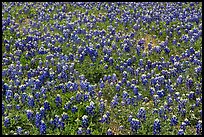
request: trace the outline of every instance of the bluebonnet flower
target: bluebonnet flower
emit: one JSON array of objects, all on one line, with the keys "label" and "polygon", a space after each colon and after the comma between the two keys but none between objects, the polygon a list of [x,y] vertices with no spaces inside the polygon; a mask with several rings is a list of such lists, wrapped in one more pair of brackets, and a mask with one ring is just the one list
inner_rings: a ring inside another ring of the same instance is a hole
[{"label": "bluebonnet flower", "polygon": [[132,115],[129,115],[128,120],[128,122],[131,122],[133,117]]},{"label": "bluebonnet flower", "polygon": [[138,93],[138,88],[136,86],[133,88],[133,92],[136,96],[140,95]]},{"label": "bluebonnet flower", "polygon": [[158,90],[157,93],[157,94],[161,99],[164,95],[164,90]]},{"label": "bluebonnet flower", "polygon": [[91,135],[91,129],[87,128],[86,133],[86,135]]},{"label": "bluebonnet flower", "polygon": [[104,94],[103,93],[100,89],[100,91],[98,91],[98,97],[100,97]]},{"label": "bluebonnet flower", "polygon": [[168,99],[167,97],[167,103],[169,106],[173,104],[173,100],[170,96]]},{"label": "bluebonnet flower", "polygon": [[86,115],[85,114],[82,118],[82,126],[83,128],[87,128],[88,126],[88,116]]},{"label": "bluebonnet flower", "polygon": [[190,122],[186,117],[184,121],[186,124],[186,125],[190,125]]},{"label": "bluebonnet flower", "polygon": [[111,102],[111,108],[115,108],[119,103],[118,102],[118,96],[116,94],[113,98],[113,100]]},{"label": "bluebonnet flower", "polygon": [[187,124],[184,122],[182,122],[180,126],[180,130],[181,128],[184,132],[185,131]]},{"label": "bluebonnet flower", "polygon": [[185,117],[186,113],[186,109],[182,108],[180,111],[182,116]]},{"label": "bluebonnet flower", "polygon": [[177,84],[182,84],[183,79],[181,74],[177,79]]},{"label": "bluebonnet flower", "polygon": [[187,88],[191,88],[193,86],[193,82],[192,78],[187,78],[186,83]]},{"label": "bluebonnet flower", "polygon": [[195,94],[192,90],[188,95],[189,100],[190,99],[194,99],[195,98]]},{"label": "bluebonnet flower", "polygon": [[108,129],[106,135],[113,135],[113,133],[111,129]]},{"label": "bluebonnet flower", "polygon": [[34,107],[35,105],[34,101],[34,97],[31,95],[32,96],[28,96],[28,104],[30,107]]},{"label": "bluebonnet flower", "polygon": [[148,80],[146,78],[142,80],[142,84],[146,86],[148,82]]},{"label": "bluebonnet flower", "polygon": [[46,110],[50,110],[50,103],[46,100],[44,103],[44,109]]},{"label": "bluebonnet flower", "polygon": [[55,115],[54,118],[54,120],[50,119],[52,120],[50,121],[52,125],[54,125],[55,128],[58,127],[60,122],[59,123],[60,117],[57,115]]},{"label": "bluebonnet flower", "polygon": [[153,127],[153,133],[154,135],[158,135],[161,131],[161,127],[160,120],[159,119],[155,119]]},{"label": "bluebonnet flower", "polygon": [[64,127],[65,123],[63,122],[61,118],[59,118],[57,125],[58,128],[64,129]]},{"label": "bluebonnet flower", "polygon": [[180,96],[180,93],[178,92],[177,91],[174,95],[174,97],[176,100],[177,101]]},{"label": "bluebonnet flower", "polygon": [[139,131],[138,130],[141,126],[141,124],[139,120],[134,118],[133,118],[130,123],[131,129],[131,131],[135,132]]},{"label": "bluebonnet flower", "polygon": [[169,54],[171,50],[167,47],[165,47],[164,50],[166,54]]},{"label": "bluebonnet flower", "polygon": [[202,102],[202,97],[198,98],[196,98],[196,106],[198,107]]},{"label": "bluebonnet flower", "polygon": [[153,96],[155,92],[155,88],[154,87],[150,87],[150,95]]},{"label": "bluebonnet flower", "polygon": [[95,111],[94,113],[95,106],[93,105],[95,105],[93,101],[91,101],[90,104],[91,105],[86,107],[86,111],[88,114],[89,115],[94,115]]},{"label": "bluebonnet flower", "polygon": [[74,105],[71,109],[72,113],[74,113],[78,111],[78,110],[77,106]]},{"label": "bluebonnet flower", "polygon": [[67,120],[69,117],[67,113],[63,112],[62,116],[62,120]]},{"label": "bluebonnet flower", "polygon": [[202,135],[202,122],[203,121],[199,120],[196,126],[196,134],[198,135]]},{"label": "bluebonnet flower", "polygon": [[16,131],[19,136],[21,134],[23,130],[22,127],[18,126],[17,129],[17,131]]},{"label": "bluebonnet flower", "polygon": [[118,84],[116,84],[116,91],[120,91],[120,85]]},{"label": "bluebonnet flower", "polygon": [[39,93],[44,94],[46,93],[46,88],[43,87],[39,90],[42,92]]},{"label": "bluebonnet flower", "polygon": [[84,101],[88,101],[89,97],[89,92],[85,92],[84,95]]},{"label": "bluebonnet flower", "polygon": [[120,85],[118,81],[118,83],[121,87],[121,84],[123,84],[127,82],[127,78],[124,78],[123,76],[121,83]]},{"label": "bluebonnet flower", "polygon": [[67,110],[71,108],[71,104],[73,104],[69,101],[64,105],[64,109]]},{"label": "bluebonnet flower", "polygon": [[171,119],[170,125],[173,126],[177,125],[178,124],[178,120],[176,116],[174,114]]},{"label": "bluebonnet flower", "polygon": [[82,135],[83,133],[82,127],[79,127],[77,133],[77,135]]},{"label": "bluebonnet flower", "polygon": [[4,120],[4,125],[5,127],[9,127],[11,123],[10,124],[10,119],[7,117],[5,117]]},{"label": "bluebonnet flower", "polygon": [[123,91],[122,97],[124,99],[122,100],[126,100],[129,95],[126,91]]},{"label": "bluebonnet flower", "polygon": [[103,123],[109,123],[109,119],[110,119],[108,115],[106,114],[105,113],[99,121]]},{"label": "bluebonnet flower", "polygon": [[18,93],[15,93],[14,96],[14,100],[17,102],[19,102],[20,99],[18,98],[20,97]]},{"label": "bluebonnet flower", "polygon": [[40,93],[38,92],[36,92],[35,95],[36,101],[39,102]]},{"label": "bluebonnet flower", "polygon": [[103,100],[101,98],[99,106],[99,112],[102,113],[103,113],[105,109],[105,105]]},{"label": "bluebonnet flower", "polygon": [[100,83],[100,87],[102,90],[105,86],[104,82],[102,80]]},{"label": "bluebonnet flower", "polygon": [[137,118],[145,121],[146,119],[146,111],[144,107],[141,107],[137,114]]},{"label": "bluebonnet flower", "polygon": [[57,108],[60,104],[61,106],[62,101],[61,97],[58,93],[56,99],[55,97],[55,101]]},{"label": "bluebonnet flower", "polygon": [[17,111],[18,109],[19,111],[21,107],[18,103],[16,106]]},{"label": "bluebonnet flower", "polygon": [[129,74],[125,71],[122,73],[124,78],[127,78],[127,74]]},{"label": "bluebonnet flower", "polygon": [[184,135],[184,130],[183,129],[179,129],[178,134],[179,135]]},{"label": "bluebonnet flower", "polygon": [[42,116],[38,111],[35,116],[35,124],[37,128],[39,127],[41,123],[40,123],[42,119]]},{"label": "bluebonnet flower", "polygon": [[161,89],[161,86],[158,82],[155,86],[155,90],[157,91]]},{"label": "bluebonnet flower", "polygon": [[41,116],[45,117],[45,109],[46,108],[42,107],[41,106],[40,111]]},{"label": "bluebonnet flower", "polygon": [[196,105],[197,104],[191,104],[190,109],[193,110],[195,109]]},{"label": "bluebonnet flower", "polygon": [[7,90],[6,93],[6,100],[9,101],[10,101],[13,96],[13,92],[11,90]]},{"label": "bluebonnet flower", "polygon": [[43,135],[41,134],[46,134],[46,125],[42,119],[41,121],[40,124],[41,122],[40,127],[40,134]]},{"label": "bluebonnet flower", "polygon": [[137,98],[139,101],[143,99],[143,97],[141,93],[140,92],[137,96]]},{"label": "bluebonnet flower", "polygon": [[154,106],[157,106],[160,100],[159,101],[159,96],[157,95],[153,95],[153,98]]},{"label": "bluebonnet flower", "polygon": [[32,110],[27,110],[26,113],[27,113],[27,117],[29,120],[33,119],[34,114]]},{"label": "bluebonnet flower", "polygon": [[143,59],[140,59],[139,62],[139,66],[142,67],[143,65]]},{"label": "bluebonnet flower", "polygon": [[80,92],[77,92],[76,97],[76,101],[80,102],[82,95]]}]

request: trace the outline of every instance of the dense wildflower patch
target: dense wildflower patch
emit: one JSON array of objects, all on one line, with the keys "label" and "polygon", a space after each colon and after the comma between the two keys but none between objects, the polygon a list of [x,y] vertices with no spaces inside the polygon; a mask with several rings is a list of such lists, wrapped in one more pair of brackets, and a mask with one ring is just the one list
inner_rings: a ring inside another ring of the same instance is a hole
[{"label": "dense wildflower patch", "polygon": [[83,135],[187,135],[202,135],[202,24],[202,2],[196,2],[2,2],[2,121],[2,133],[9,135]]}]

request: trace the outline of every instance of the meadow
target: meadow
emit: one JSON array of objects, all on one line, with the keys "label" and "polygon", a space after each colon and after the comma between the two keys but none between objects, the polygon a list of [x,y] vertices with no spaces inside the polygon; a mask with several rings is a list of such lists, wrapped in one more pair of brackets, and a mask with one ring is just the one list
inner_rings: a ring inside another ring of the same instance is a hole
[{"label": "meadow", "polygon": [[202,2],[2,2],[2,127],[2,134],[7,135],[202,135]]}]

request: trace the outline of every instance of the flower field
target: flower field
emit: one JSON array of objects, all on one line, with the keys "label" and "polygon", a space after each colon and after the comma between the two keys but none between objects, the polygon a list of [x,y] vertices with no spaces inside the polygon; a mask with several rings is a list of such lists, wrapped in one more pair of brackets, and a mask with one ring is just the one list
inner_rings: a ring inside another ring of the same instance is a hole
[{"label": "flower field", "polygon": [[202,2],[196,2],[2,2],[2,121],[2,134],[7,135],[129,135],[202,135]]}]

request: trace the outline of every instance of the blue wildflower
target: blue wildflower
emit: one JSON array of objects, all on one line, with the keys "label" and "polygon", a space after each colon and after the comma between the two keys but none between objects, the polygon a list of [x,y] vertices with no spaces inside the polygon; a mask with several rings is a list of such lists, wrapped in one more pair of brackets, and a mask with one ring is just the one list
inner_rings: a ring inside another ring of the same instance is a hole
[{"label": "blue wildflower", "polygon": [[183,129],[179,129],[178,134],[179,135],[184,135],[184,130]]},{"label": "blue wildflower", "polygon": [[69,117],[67,113],[63,112],[62,116],[62,120],[67,120]]},{"label": "blue wildflower", "polygon": [[91,135],[91,129],[87,128],[86,133],[86,135]]},{"label": "blue wildflower", "polygon": [[27,113],[27,117],[29,120],[33,119],[33,116],[34,114],[32,110],[28,110],[26,111]]},{"label": "blue wildflower", "polygon": [[137,114],[137,118],[145,121],[146,119],[146,111],[144,107],[141,107],[138,112]]},{"label": "blue wildflower", "polygon": [[64,109],[67,110],[71,108],[71,104],[73,104],[69,101],[64,105]]},{"label": "blue wildflower", "polygon": [[181,128],[184,132],[185,131],[187,124],[184,122],[182,122],[180,126],[180,130]]},{"label": "blue wildflower", "polygon": [[106,135],[113,135],[113,131],[112,133],[111,129],[108,129]]},{"label": "blue wildflower", "polygon": [[100,122],[103,123],[109,123],[109,116],[108,116],[105,114],[104,114],[101,119]]},{"label": "blue wildflower", "polygon": [[202,135],[202,122],[203,121],[199,120],[196,126],[196,134],[198,135]]},{"label": "blue wildflower", "polygon": [[133,132],[137,132],[138,130],[141,126],[141,125],[140,121],[134,118],[133,118],[130,123],[131,129]]},{"label": "blue wildflower", "polygon": [[161,131],[160,119],[159,121],[159,119],[155,119],[153,127],[153,133],[154,135],[158,135]]},{"label": "blue wildflower", "polygon": [[82,135],[83,132],[82,127],[79,127],[77,133],[77,135]]},{"label": "blue wildflower", "polygon": [[40,113],[38,111],[35,116],[35,124],[37,128],[39,127],[41,123],[40,123],[42,119],[42,117]]},{"label": "blue wildflower", "polygon": [[31,96],[28,96],[28,104],[30,107],[34,107],[35,103],[34,102],[34,98],[31,94]]},{"label": "blue wildflower", "polygon": [[42,107],[41,106],[40,111],[41,116],[45,117],[45,109],[46,108]]},{"label": "blue wildflower", "polygon": [[9,127],[11,123],[10,124],[10,119],[7,117],[5,117],[4,120],[4,125],[5,127]]},{"label": "blue wildflower", "polygon": [[177,125],[178,124],[178,120],[176,116],[174,114],[172,118],[171,117],[171,121],[170,125],[173,126]]},{"label": "blue wildflower", "polygon": [[46,125],[42,119],[41,121],[40,124],[41,122],[40,127],[40,134],[43,135],[41,134],[46,134]]},{"label": "blue wildflower", "polygon": [[87,128],[88,126],[88,116],[86,115],[85,114],[82,118],[82,126],[83,128]]},{"label": "blue wildflower", "polygon": [[19,104],[17,104],[16,107],[17,110],[21,110],[19,109],[21,108]]},{"label": "blue wildflower", "polygon": [[50,110],[50,104],[47,100],[44,102],[44,106],[45,110]]},{"label": "blue wildflower", "polygon": [[55,97],[55,102],[57,107],[61,105],[62,101],[61,97],[58,93],[56,99]]},{"label": "blue wildflower", "polygon": [[77,106],[74,105],[71,109],[72,113],[74,113],[78,111],[78,110]]},{"label": "blue wildflower", "polygon": [[88,114],[89,115],[94,115],[95,112],[94,111],[95,108],[94,103],[95,102],[91,101],[90,104],[91,105],[86,107],[86,111]]},{"label": "blue wildflower", "polygon": [[105,105],[103,100],[100,100],[99,108],[99,112],[102,113],[103,113],[105,109]]},{"label": "blue wildflower", "polygon": [[23,130],[22,127],[18,126],[17,129],[17,131],[16,131],[19,136],[21,134]]}]

